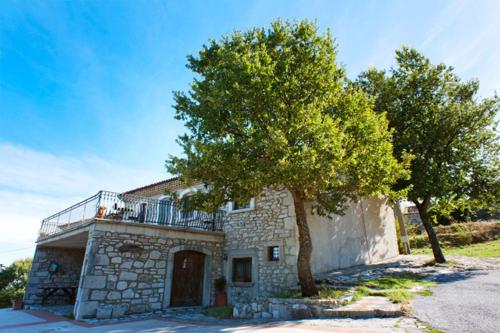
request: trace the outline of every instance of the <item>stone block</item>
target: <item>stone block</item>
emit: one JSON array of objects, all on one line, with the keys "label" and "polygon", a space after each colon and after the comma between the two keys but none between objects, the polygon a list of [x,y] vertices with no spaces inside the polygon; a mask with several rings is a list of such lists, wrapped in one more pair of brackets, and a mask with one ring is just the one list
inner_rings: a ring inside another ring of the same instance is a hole
[{"label": "stone block", "polygon": [[128,272],[124,271],[126,272],[121,272],[120,275],[119,280],[124,281],[133,281],[137,280],[138,274],[133,272]]},{"label": "stone block", "polygon": [[120,318],[125,316],[129,307],[129,305],[127,304],[120,304],[113,306],[112,318]]},{"label": "stone block", "polygon": [[94,289],[101,289],[105,288],[106,284],[106,276],[84,276],[83,279],[83,288]]},{"label": "stone block", "polygon": [[128,289],[122,292],[122,297],[125,298],[134,298],[134,290],[132,289]]},{"label": "stone block", "polygon": [[94,301],[98,301],[103,300],[105,299],[108,293],[108,291],[99,290],[95,290],[91,292],[91,294],[90,299]]},{"label": "stone block", "polygon": [[154,267],[155,261],[150,259],[148,259],[144,265],[144,268],[150,268]]},{"label": "stone block", "polygon": [[132,266],[132,261],[126,261],[124,262],[119,266],[123,269],[130,269]]},{"label": "stone block", "polygon": [[150,259],[159,259],[161,257],[161,253],[159,251],[155,250],[153,251],[151,251],[150,256],[149,254]]},{"label": "stone block", "polygon": [[122,290],[126,289],[128,285],[126,281],[122,281],[118,282],[118,283],[116,287],[118,290]]},{"label": "stone block", "polygon": [[94,265],[102,265],[104,266],[109,265],[109,257],[106,255],[95,255],[94,261]]},{"label": "stone block", "polygon": [[116,300],[121,299],[121,293],[116,291],[112,291],[108,293],[107,298],[109,300]]},{"label": "stone block", "polygon": [[80,302],[77,307],[76,319],[88,318],[92,318],[96,316],[96,314],[99,302],[95,301],[88,301],[84,302]]},{"label": "stone block", "polygon": [[136,268],[140,268],[144,267],[144,263],[141,261],[136,261],[133,263],[133,267]]},{"label": "stone block", "polygon": [[113,257],[111,260],[111,263],[120,264],[122,262],[122,258],[118,256],[117,257]]},{"label": "stone block", "polygon": [[108,305],[109,306],[101,306],[98,308],[97,309],[96,314],[96,318],[99,319],[110,319],[112,315],[113,307]]}]

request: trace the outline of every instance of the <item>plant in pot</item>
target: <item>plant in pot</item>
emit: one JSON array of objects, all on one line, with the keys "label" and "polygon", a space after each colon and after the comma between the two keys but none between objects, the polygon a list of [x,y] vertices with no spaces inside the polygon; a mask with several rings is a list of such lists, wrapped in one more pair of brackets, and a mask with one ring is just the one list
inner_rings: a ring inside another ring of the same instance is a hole
[{"label": "plant in pot", "polygon": [[24,290],[20,289],[14,291],[11,296],[12,308],[15,310],[20,310],[23,308],[23,304]]},{"label": "plant in pot", "polygon": [[220,276],[220,277],[216,279],[214,283],[216,291],[215,303],[216,307],[222,307],[226,305],[227,305],[227,299],[226,286],[227,282],[225,277],[224,276]]}]

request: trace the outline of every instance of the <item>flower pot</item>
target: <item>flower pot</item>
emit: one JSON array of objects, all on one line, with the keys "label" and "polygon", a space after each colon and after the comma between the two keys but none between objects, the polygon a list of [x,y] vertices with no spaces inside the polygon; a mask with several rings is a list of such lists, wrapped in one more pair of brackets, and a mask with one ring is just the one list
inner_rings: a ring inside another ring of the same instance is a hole
[{"label": "flower pot", "polygon": [[14,300],[10,301],[12,302],[12,308],[15,310],[21,310],[23,307],[23,300],[21,299],[16,299],[18,300]]},{"label": "flower pot", "polygon": [[227,294],[228,293],[224,292],[217,291],[215,297],[215,306],[218,307],[222,307],[227,305]]}]

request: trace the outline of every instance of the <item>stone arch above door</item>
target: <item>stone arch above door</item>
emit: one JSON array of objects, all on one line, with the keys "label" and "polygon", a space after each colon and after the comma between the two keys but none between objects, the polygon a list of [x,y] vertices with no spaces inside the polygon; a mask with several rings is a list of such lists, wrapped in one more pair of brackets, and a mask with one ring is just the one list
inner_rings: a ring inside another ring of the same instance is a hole
[{"label": "stone arch above door", "polygon": [[185,244],[181,245],[175,246],[168,251],[166,270],[166,277],[163,301],[163,307],[164,309],[169,307],[171,302],[173,272],[174,270],[174,261],[175,253],[185,251],[193,251],[201,253],[205,255],[203,281],[203,288],[202,305],[206,306],[210,305],[210,299],[212,284],[212,274],[213,256],[212,251],[202,246],[190,244]]}]

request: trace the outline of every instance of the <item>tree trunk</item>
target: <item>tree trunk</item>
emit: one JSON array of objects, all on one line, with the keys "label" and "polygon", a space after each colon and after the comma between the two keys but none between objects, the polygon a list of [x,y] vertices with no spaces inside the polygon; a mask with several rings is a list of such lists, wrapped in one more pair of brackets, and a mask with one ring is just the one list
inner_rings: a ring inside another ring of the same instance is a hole
[{"label": "tree trunk", "polygon": [[411,254],[408,236],[406,229],[405,222],[400,206],[400,202],[395,202],[394,207],[394,209],[396,213],[396,217],[399,228],[399,235],[402,245],[402,250],[403,254],[407,255]]},{"label": "tree trunk", "polygon": [[419,212],[420,217],[427,233],[431,246],[436,263],[445,263],[446,260],[443,254],[436,234],[433,228],[432,223],[428,215],[429,197],[425,197],[422,203],[417,202],[419,201],[414,201],[416,205]]},{"label": "tree trunk", "polygon": [[296,222],[298,227],[299,237],[299,250],[297,263],[299,283],[300,284],[302,296],[309,297],[318,295],[318,291],[316,287],[315,282],[311,270],[312,243],[307,222],[305,206],[304,200],[302,196],[299,192],[292,191],[296,216]]}]

